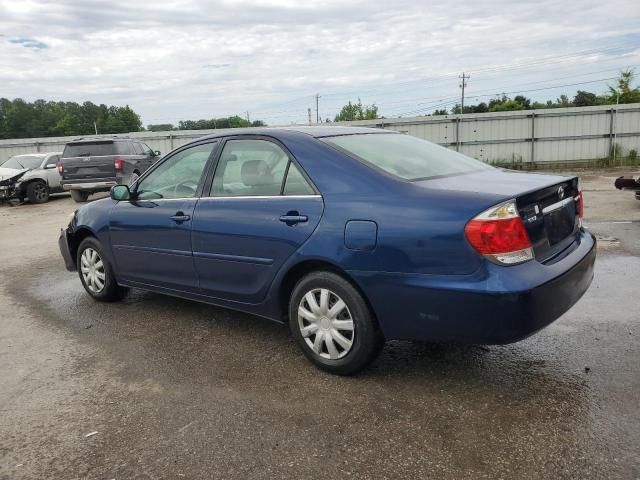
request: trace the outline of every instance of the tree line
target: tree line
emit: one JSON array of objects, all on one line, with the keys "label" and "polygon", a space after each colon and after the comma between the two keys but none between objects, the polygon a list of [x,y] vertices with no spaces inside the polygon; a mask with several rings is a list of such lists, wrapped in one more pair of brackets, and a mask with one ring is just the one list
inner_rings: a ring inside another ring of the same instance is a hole
[{"label": "tree line", "polygon": [[572,100],[566,95],[561,95],[557,99],[544,102],[534,101],[534,102],[522,95],[518,95],[512,98],[504,94],[497,98],[491,100],[487,103],[483,102],[473,105],[465,105],[462,112],[460,104],[456,104],[449,113],[446,109],[435,110],[432,115],[441,115],[467,113],[477,113],[554,108],[571,107],[580,107],[617,104],[636,103],[640,103],[640,86],[633,88],[632,83],[634,79],[634,72],[630,70],[621,72],[614,85],[608,87],[608,92],[601,94],[597,94],[588,91],[578,90]]},{"label": "tree line", "polygon": [[[88,101],[81,104],[74,102],[62,102],[39,100],[28,102],[19,98],[14,99],[0,98],[0,139],[31,138],[65,136],[80,136],[97,134],[116,134],[145,131],[140,116],[128,106],[108,106],[104,104],[98,105]],[[262,120],[250,121],[238,116],[231,116],[206,120],[190,120],[180,121],[177,126],[166,124],[148,125],[147,129],[151,131],[182,130],[191,130],[266,126]]]},{"label": "tree line", "polygon": [[[518,95],[512,98],[504,94],[488,101],[470,105],[465,105],[463,112],[459,103],[453,106],[450,111],[445,108],[436,109],[431,115],[442,115],[466,113],[479,113],[522,110],[603,105],[633,103],[640,103],[640,86],[633,88],[634,72],[629,70],[620,73],[613,86],[609,86],[607,92],[600,95],[579,89],[572,100],[566,95],[562,95],[555,100],[539,101],[534,101],[522,95]],[[385,118],[378,116],[378,107],[374,104],[365,106],[359,98],[357,103],[348,102],[335,117],[334,121],[349,121]]]},{"label": "tree line", "polygon": [[160,124],[151,124],[147,126],[147,130],[152,131],[190,130],[216,129],[231,128],[260,127],[267,125],[261,120],[256,120],[252,122],[239,116],[235,116],[207,119],[179,121],[177,127],[170,123]]},{"label": "tree line", "polygon": [[96,130],[101,133],[123,133],[141,130],[142,124],[139,116],[128,105],[123,107],[117,106],[97,105],[88,101],[81,104],[74,102],[61,102],[38,100],[31,102],[27,102],[19,98],[12,100],[5,98],[0,98],[0,139],[44,137],[94,134]]}]

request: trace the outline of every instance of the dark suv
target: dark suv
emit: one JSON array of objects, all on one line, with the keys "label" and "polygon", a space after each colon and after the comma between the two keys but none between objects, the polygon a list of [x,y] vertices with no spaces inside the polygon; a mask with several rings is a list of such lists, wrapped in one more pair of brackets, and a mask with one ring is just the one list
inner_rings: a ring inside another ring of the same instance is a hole
[{"label": "dark suv", "polygon": [[70,191],[72,198],[77,202],[85,202],[91,193],[107,191],[116,184],[128,184],[132,179],[140,175],[159,158],[161,152],[152,150],[144,143],[133,139],[120,137],[121,138],[96,139],[86,140],[81,138],[66,145],[61,159],[58,165],[62,185],[64,189]]}]

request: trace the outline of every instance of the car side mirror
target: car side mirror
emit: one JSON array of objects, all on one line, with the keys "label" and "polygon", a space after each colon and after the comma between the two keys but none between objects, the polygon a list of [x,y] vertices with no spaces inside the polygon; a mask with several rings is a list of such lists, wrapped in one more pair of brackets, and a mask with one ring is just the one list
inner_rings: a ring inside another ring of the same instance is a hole
[{"label": "car side mirror", "polygon": [[131,191],[127,185],[116,185],[111,188],[110,192],[110,196],[113,200],[120,201],[125,201],[131,199]]},{"label": "car side mirror", "polygon": [[161,155],[161,152],[158,150],[154,151],[153,152],[153,156],[158,157],[162,156]]}]

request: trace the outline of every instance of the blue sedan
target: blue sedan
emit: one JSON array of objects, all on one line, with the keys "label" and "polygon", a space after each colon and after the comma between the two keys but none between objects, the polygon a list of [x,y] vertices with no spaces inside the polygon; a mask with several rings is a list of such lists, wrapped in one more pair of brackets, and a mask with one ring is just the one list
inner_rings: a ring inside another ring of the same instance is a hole
[{"label": "blue sedan", "polygon": [[235,130],[204,137],[174,150],[130,185],[114,186],[109,197],[80,207],[61,234],[59,245],[68,270],[77,271],[87,293],[99,301],[119,300],[133,287],[232,308],[289,324],[292,334],[306,356],[320,368],[338,374],[353,374],[375,359],[386,340],[402,339],[489,344],[512,343],[535,333],[562,315],[584,294],[592,280],[596,253],[594,237],[582,227],[583,200],[578,177],[524,173],[497,169],[453,151],[410,136],[382,130],[345,127],[302,127],[298,128]]}]

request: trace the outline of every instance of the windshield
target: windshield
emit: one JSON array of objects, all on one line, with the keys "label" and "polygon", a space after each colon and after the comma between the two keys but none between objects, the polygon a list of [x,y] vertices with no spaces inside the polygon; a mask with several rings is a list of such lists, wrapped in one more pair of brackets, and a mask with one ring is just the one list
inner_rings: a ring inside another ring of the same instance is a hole
[{"label": "windshield", "polygon": [[407,180],[419,180],[465,173],[494,168],[486,164],[451,150],[418,138],[403,134],[356,134],[324,138],[323,140],[342,149],[352,156],[363,161],[396,177]]},{"label": "windshield", "polygon": [[63,154],[63,158],[98,156],[107,156],[116,154],[114,142],[112,141],[98,141],[94,142],[71,143],[66,145]]},{"label": "windshield", "polygon": [[22,155],[12,157],[1,165],[3,168],[24,169],[32,169],[39,168],[43,160],[43,157],[39,156]]}]

